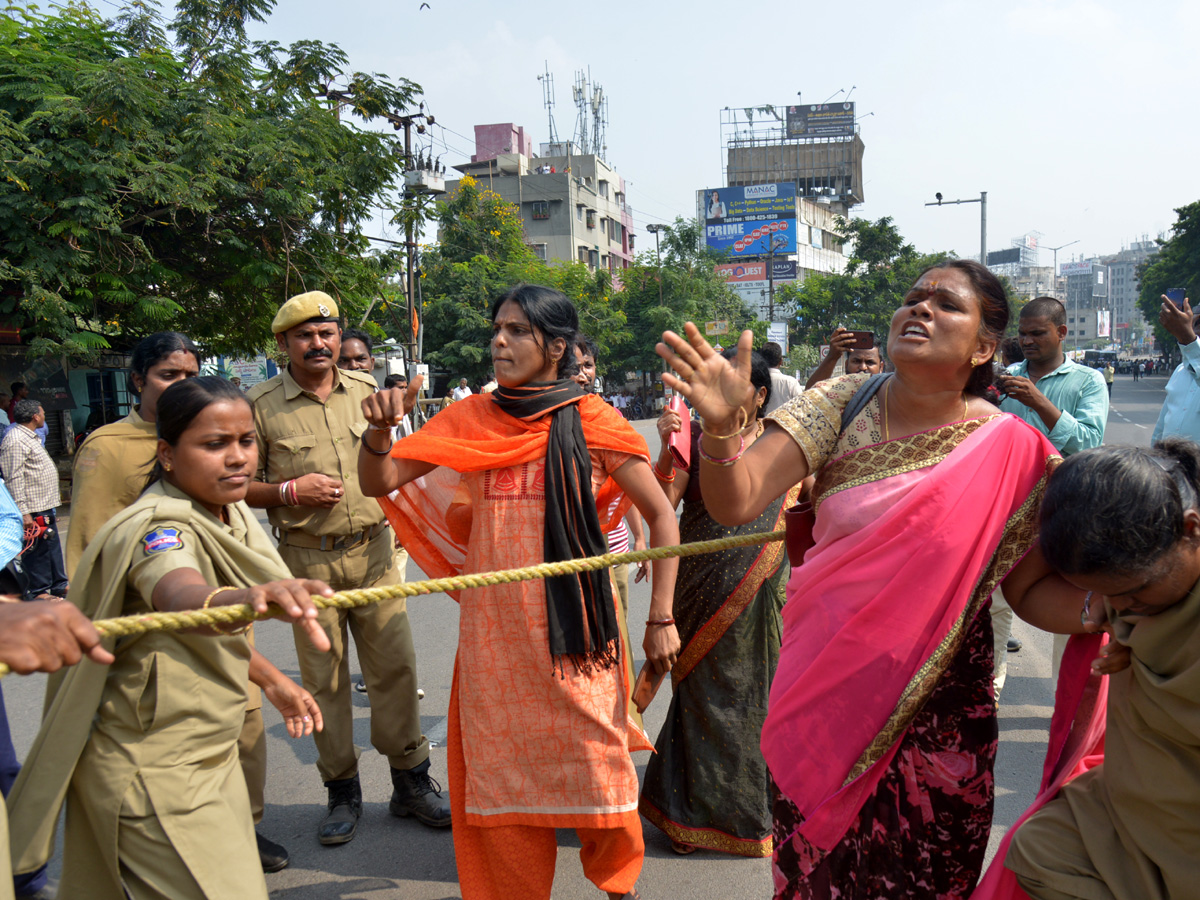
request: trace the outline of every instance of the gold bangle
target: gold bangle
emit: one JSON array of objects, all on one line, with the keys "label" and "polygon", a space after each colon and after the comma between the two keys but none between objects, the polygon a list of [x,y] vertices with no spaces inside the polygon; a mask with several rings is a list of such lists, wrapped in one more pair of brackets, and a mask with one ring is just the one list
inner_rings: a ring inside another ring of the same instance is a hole
[{"label": "gold bangle", "polygon": [[708,430],[705,426],[705,422],[701,418],[701,429],[703,434],[718,440],[730,440],[739,436],[748,424],[748,415],[744,408],[739,408],[742,419],[740,425],[737,426],[735,431],[727,435],[718,435]]},{"label": "gold bangle", "polygon": [[238,588],[230,586],[225,586],[217,588],[207,595],[200,609],[208,609],[212,600],[220,593],[228,591],[237,590]]},{"label": "gold bangle", "polygon": [[[228,636],[237,636],[243,634],[248,631],[252,624],[251,622],[247,622],[239,626],[230,626],[212,625],[213,629],[223,635]],[[211,601],[219,594],[223,592],[238,590],[238,588],[231,586],[224,586],[216,589],[209,593],[202,604],[201,609],[205,609],[210,608]],[[225,630],[226,626],[232,630]]]}]

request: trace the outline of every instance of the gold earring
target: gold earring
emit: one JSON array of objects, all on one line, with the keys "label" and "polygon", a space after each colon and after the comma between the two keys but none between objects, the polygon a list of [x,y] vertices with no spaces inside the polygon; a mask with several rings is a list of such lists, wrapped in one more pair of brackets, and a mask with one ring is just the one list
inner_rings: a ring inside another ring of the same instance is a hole
[{"label": "gold earring", "polygon": [[981,364],[980,363],[979,361],[973,358],[970,361],[972,368],[976,367]]},{"label": "gold earring", "polygon": [[167,473],[172,471],[172,466],[168,465],[164,465],[164,469]]}]

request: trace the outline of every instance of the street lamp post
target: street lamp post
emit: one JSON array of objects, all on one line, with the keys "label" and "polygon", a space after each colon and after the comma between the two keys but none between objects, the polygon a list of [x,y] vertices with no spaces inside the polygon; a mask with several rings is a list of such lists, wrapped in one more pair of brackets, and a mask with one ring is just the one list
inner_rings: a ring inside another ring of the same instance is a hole
[{"label": "street lamp post", "polygon": [[1045,248],[1053,251],[1053,271],[1052,275],[1053,293],[1057,300],[1057,277],[1058,273],[1057,264],[1057,252],[1060,250],[1079,242],[1079,239],[1054,247]]},{"label": "street lamp post", "polygon": [[924,206],[938,206],[954,204],[975,203],[981,203],[981,247],[980,260],[982,265],[987,266],[987,192],[983,191],[979,198],[944,201],[941,192],[936,193],[934,202],[928,203]]},{"label": "street lamp post", "polygon": [[[1080,241],[1078,239],[1056,247],[1047,248],[1053,252],[1053,271],[1052,275],[1055,299],[1059,299],[1057,296],[1057,278],[1058,274],[1057,261],[1057,252]],[[1078,296],[1074,305],[1074,320],[1072,324],[1074,325],[1074,348],[1076,356],[1078,357],[1080,324],[1078,320]]]}]

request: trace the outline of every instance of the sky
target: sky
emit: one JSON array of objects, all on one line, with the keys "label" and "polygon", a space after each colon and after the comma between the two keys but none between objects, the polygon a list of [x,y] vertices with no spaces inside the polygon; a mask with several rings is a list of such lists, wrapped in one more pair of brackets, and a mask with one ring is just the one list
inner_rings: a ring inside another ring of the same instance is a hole
[{"label": "sky", "polygon": [[939,190],[947,200],[988,196],[988,249],[1001,249],[1028,232],[1039,232],[1042,249],[1077,242],[1059,252],[1058,263],[1117,251],[1133,241],[1169,232],[1176,208],[1200,199],[1200,3],[1114,0],[1012,0],[1008,2],[803,2],[780,5],[711,2],[495,3],[477,0],[401,0],[280,0],[271,18],[251,35],[286,42],[315,38],[341,45],[355,68],[418,82],[437,123],[428,138],[448,167],[470,159],[475,124],[514,122],[540,143],[549,139],[540,76],[548,66],[555,80],[557,134],[565,140],[576,130],[571,88],[577,70],[588,71],[609,97],[608,160],[626,180],[641,248],[649,247],[645,224],[694,216],[695,190],[721,186],[721,109],[751,107],[845,98],[857,103],[864,153],[864,201],[852,214],[874,220],[888,215],[919,251],[979,255],[980,204],[926,208]]}]

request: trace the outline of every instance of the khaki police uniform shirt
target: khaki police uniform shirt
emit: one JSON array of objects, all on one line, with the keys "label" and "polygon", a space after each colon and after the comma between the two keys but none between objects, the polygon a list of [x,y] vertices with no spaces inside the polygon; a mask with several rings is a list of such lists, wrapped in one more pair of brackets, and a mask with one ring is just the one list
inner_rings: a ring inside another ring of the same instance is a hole
[{"label": "khaki police uniform shirt", "polygon": [[256,480],[276,484],[311,473],[319,473],[341,481],[344,493],[339,503],[331,508],[277,506],[267,509],[269,520],[281,532],[300,531],[313,536],[342,536],[356,534],[381,522],[386,518],[378,501],[361,493],[357,469],[360,444],[367,425],[361,409],[362,401],[378,389],[372,376],[334,368],[334,388],[324,403],[313,393],[302,390],[288,370],[251,388],[247,395],[253,403],[259,455]]}]

